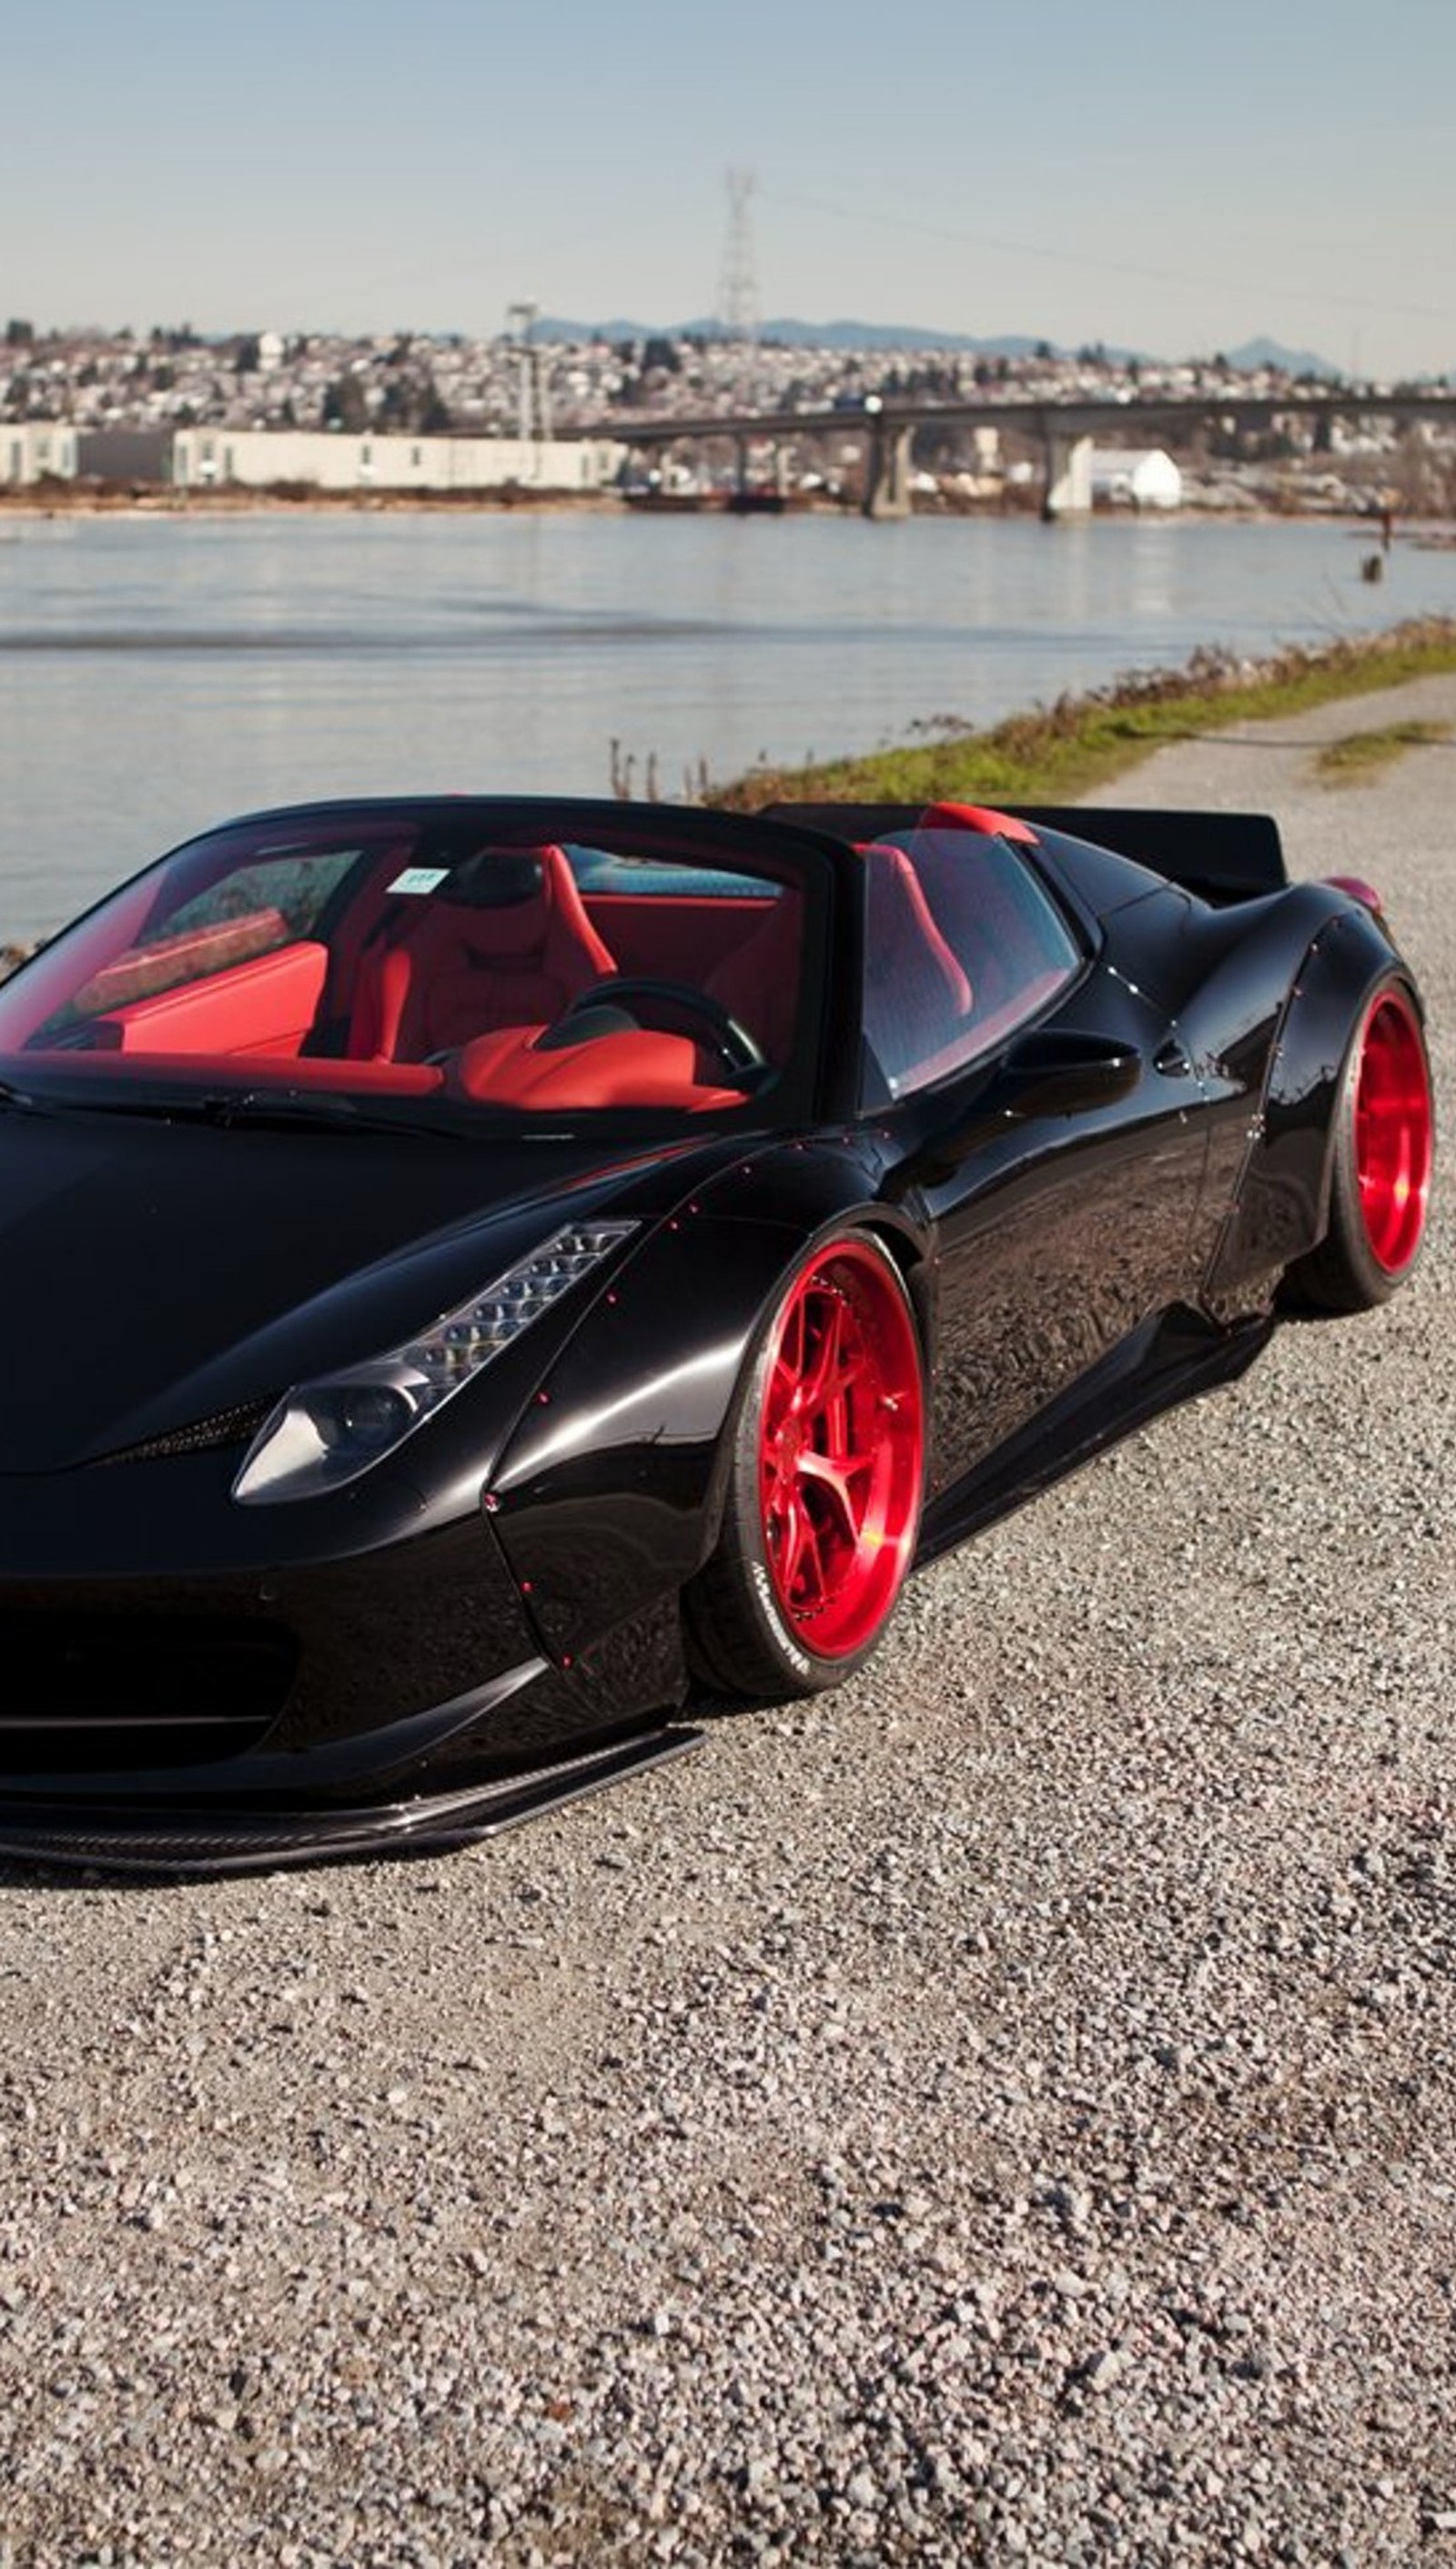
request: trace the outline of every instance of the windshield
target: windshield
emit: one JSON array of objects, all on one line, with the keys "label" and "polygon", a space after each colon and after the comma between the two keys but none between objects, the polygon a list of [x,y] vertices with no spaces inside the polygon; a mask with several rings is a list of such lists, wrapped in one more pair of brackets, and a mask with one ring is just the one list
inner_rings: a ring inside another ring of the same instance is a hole
[{"label": "windshield", "polygon": [[572,836],[570,806],[551,810],[549,838],[489,807],[460,804],[285,813],[230,826],[190,843],[143,874],[45,948],[0,990],[0,1078],[30,1094],[145,1110],[156,1096],[334,1101],[352,1099],[411,1119],[546,1118],[554,1126],[607,1112],[666,1122],[743,1113],[777,1122],[813,1071],[820,999],[805,973],[816,888],[778,858],[733,853],[731,869],[693,846],[690,828],[593,825],[588,839]]}]

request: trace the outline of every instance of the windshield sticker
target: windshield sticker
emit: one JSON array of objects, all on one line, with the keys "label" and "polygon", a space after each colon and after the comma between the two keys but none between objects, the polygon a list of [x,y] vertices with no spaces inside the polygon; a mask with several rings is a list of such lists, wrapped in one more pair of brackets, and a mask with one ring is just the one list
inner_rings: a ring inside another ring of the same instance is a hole
[{"label": "windshield sticker", "polygon": [[450,870],[446,868],[412,867],[406,869],[387,886],[389,895],[427,895],[435,891],[446,880]]}]

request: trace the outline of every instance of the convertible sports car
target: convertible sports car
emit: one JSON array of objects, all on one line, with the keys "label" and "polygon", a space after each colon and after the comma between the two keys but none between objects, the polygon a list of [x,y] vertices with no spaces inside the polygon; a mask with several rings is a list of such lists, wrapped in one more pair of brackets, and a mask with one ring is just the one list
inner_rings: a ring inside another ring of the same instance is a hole
[{"label": "convertible sports car", "polygon": [[674,1717],[692,1688],[759,1699],[834,1685],[878,1646],[907,1573],[1162,1407],[1240,1370],[1265,1342],[1281,1296],[1344,1311],[1382,1301],[1418,1257],[1433,1147],[1420,997],[1365,886],[1287,883],[1274,823],[1255,817],[1129,814],[1040,813],[796,807],[750,818],[619,803],[435,798],[265,812],[195,838],[103,901],[0,987],[0,1846],[39,1857],[198,1871],[473,1837],[692,1742]]}]

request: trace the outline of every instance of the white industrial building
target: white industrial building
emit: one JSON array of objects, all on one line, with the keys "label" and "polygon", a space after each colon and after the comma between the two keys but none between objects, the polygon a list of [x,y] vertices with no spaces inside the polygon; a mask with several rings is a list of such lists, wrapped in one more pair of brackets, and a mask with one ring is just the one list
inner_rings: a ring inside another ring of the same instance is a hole
[{"label": "white industrial building", "polygon": [[1090,463],[1093,505],[1132,507],[1136,509],[1174,510],[1181,507],[1183,499],[1183,476],[1177,463],[1162,449],[1120,450],[1093,448]]},{"label": "white industrial building", "polygon": [[72,480],[77,474],[77,430],[69,423],[40,420],[0,423],[0,484],[15,487],[34,484],[48,477]]},{"label": "white industrial building", "polygon": [[611,484],[627,452],[615,441],[430,436],[325,431],[194,428],[178,431],[173,439],[172,478],[177,488],[306,486],[332,492],[403,491],[435,492],[501,489],[511,484],[529,492],[591,492]]}]

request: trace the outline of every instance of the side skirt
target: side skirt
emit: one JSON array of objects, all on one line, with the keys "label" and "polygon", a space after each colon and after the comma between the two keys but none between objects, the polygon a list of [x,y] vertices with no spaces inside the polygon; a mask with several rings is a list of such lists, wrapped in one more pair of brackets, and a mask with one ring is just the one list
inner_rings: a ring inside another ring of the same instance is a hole
[{"label": "side skirt", "polygon": [[1009,1513],[1167,1409],[1243,1374],[1269,1341],[1275,1323],[1263,1316],[1230,1329],[1217,1329],[1188,1308],[1180,1308],[1144,1323],[1069,1391],[1060,1396],[983,1463],[939,1495],[924,1511],[915,1567],[924,1566],[998,1518]]},{"label": "side skirt", "polygon": [[159,1812],[147,1823],[109,1812],[102,1805],[28,1808],[22,1821],[11,1812],[0,1814],[0,1857],[137,1874],[194,1877],[244,1873],[332,1859],[451,1849],[476,1842],[698,1746],[703,1734],[685,1726],[656,1729],[546,1767],[481,1785],[384,1804],[220,1816],[202,1806]]}]

